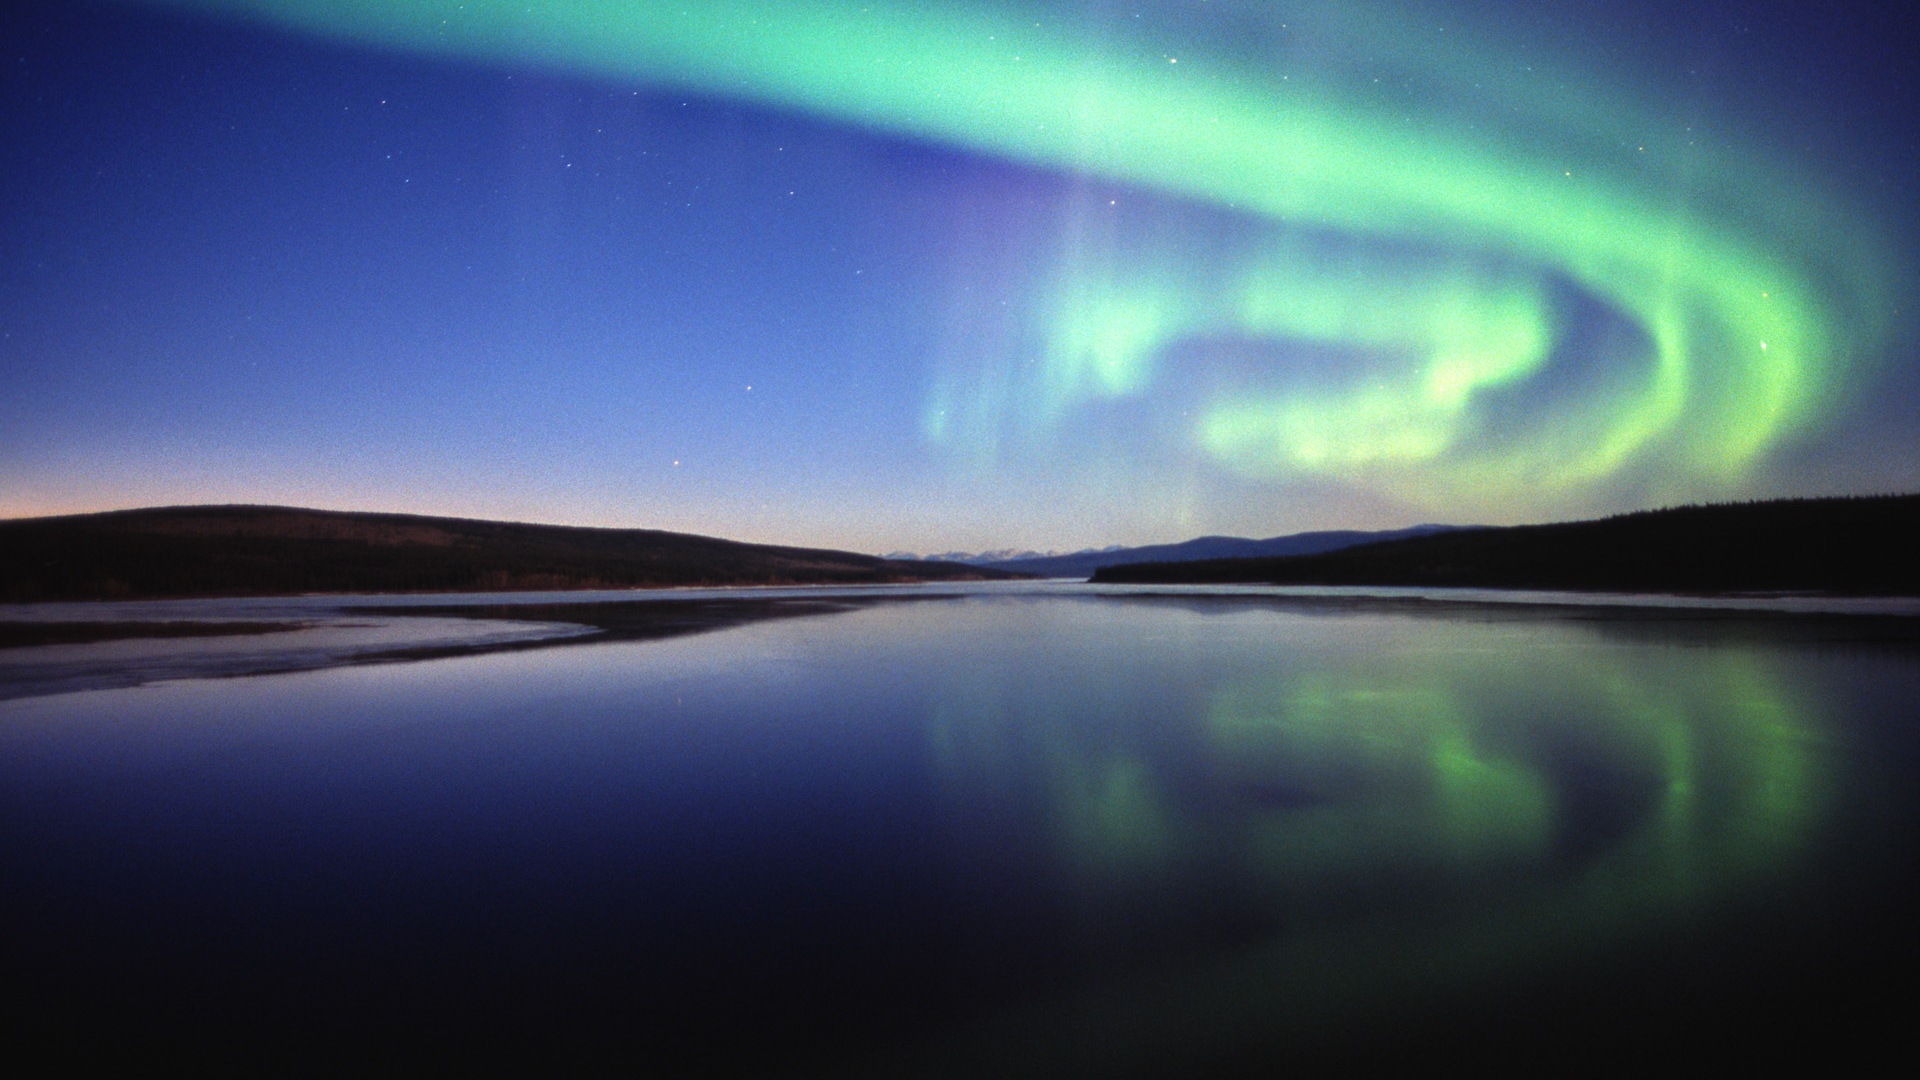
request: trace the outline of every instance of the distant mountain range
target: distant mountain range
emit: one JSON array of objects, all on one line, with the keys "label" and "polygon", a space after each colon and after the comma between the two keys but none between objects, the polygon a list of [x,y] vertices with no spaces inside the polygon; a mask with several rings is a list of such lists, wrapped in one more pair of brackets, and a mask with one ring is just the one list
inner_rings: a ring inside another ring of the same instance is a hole
[{"label": "distant mountain range", "polygon": [[1104,568],[1093,575],[1096,582],[1244,583],[1469,587],[1663,592],[1820,591],[1849,594],[1920,595],[1920,495],[1784,500],[1662,509],[1581,522],[1457,530],[1351,546],[1337,551],[1280,558],[1247,558],[1134,564]]},{"label": "distant mountain range", "polygon": [[[1457,526],[1427,524],[1396,530],[1370,532],[1350,530],[1308,532],[1260,539],[1208,535],[1179,543],[1134,547],[1114,546],[1062,554],[1007,550],[978,553],[946,553],[929,558],[1048,578],[1087,578],[1102,568],[1143,563],[1180,562],[1234,558],[1275,557],[1317,554],[1378,541],[1430,535],[1462,528]],[[894,559],[914,559],[913,554],[897,553],[886,557]]]},{"label": "distant mountain range", "polygon": [[360,592],[444,592],[724,585],[853,584],[998,578],[1014,576],[991,568],[927,561],[904,562],[848,552],[750,544],[665,531],[591,528],[260,506],[203,506],[160,508],[0,522],[0,602]]}]

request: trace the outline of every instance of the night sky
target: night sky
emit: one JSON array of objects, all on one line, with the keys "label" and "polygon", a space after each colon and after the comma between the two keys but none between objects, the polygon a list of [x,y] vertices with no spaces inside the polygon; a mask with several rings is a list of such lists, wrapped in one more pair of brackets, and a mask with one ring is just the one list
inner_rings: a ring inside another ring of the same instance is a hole
[{"label": "night sky", "polygon": [[1025,3],[179,0],[141,4],[60,3],[0,22],[0,517],[168,504],[250,502],[651,528],[868,551],[1075,547],[1325,528],[1540,521],[1700,500],[1915,490],[1920,472],[1920,366],[1913,299],[1920,256],[1920,40],[1879,4],[1656,2],[1358,4],[1185,0]]}]

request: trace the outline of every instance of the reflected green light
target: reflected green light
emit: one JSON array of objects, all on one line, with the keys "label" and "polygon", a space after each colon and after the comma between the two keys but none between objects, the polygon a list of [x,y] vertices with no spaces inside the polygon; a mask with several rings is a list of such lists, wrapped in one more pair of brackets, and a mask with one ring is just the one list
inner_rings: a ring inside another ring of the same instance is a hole
[{"label": "reflected green light", "polygon": [[1059,787],[1055,794],[1062,811],[1060,835],[1062,847],[1075,861],[1074,873],[1083,880],[1096,881],[1104,888],[1129,888],[1165,872],[1176,856],[1166,804],[1149,770],[1139,760],[1124,757],[1098,761],[1063,758],[1055,775]]},{"label": "reflected green light", "polygon": [[1288,809],[1255,822],[1257,866],[1291,892],[1325,888],[1315,867],[1422,863],[1461,870],[1507,861],[1550,862],[1564,784],[1528,752],[1544,738],[1576,738],[1607,771],[1646,776],[1656,795],[1638,822],[1604,858],[1580,870],[1588,882],[1603,881],[1633,896],[1582,895],[1580,882],[1571,882],[1555,924],[1581,909],[1595,928],[1649,919],[1723,893],[1750,875],[1770,873],[1781,856],[1805,841],[1817,812],[1817,773],[1809,729],[1756,659],[1729,649],[1662,673],[1612,665],[1599,653],[1554,657],[1554,670],[1533,677],[1551,683],[1550,699],[1579,708],[1578,732],[1560,731],[1485,699],[1472,688],[1487,683],[1486,660],[1475,654],[1437,654],[1429,664],[1403,657],[1290,679],[1235,685],[1216,692],[1210,714],[1213,744],[1231,772],[1256,778],[1299,774],[1291,783],[1332,792],[1307,813]]},{"label": "reflected green light", "polygon": [[[925,418],[928,437],[990,461],[1013,431],[1044,439],[1069,411],[1102,398],[1164,394],[1187,378],[1169,357],[1178,343],[1228,333],[1378,353],[1366,372],[1322,370],[1303,385],[1242,389],[1198,401],[1186,434],[1192,453],[1233,471],[1260,478],[1324,477],[1422,502],[1493,507],[1517,495],[1581,494],[1629,470],[1675,494],[1736,482],[1783,439],[1826,416],[1858,360],[1872,356],[1888,324],[1890,260],[1873,237],[1785,163],[1716,129],[1677,128],[1659,91],[1529,52],[1524,65],[1500,54],[1495,28],[1440,24],[1419,11],[1361,4],[1211,5],[1245,23],[1236,39],[1194,37],[1150,3],[1143,23],[1068,4],[707,1],[688,5],[402,0],[168,0],[341,38],[449,56],[541,64],[779,107],[1176,197],[1248,217],[1267,239],[1200,274],[1184,259],[1182,235],[1147,241],[1067,237],[1038,314],[1047,324],[1023,356],[974,356],[941,373]],[[1633,325],[1643,341],[1615,378],[1515,430],[1488,418],[1496,393],[1530,388],[1546,371],[1575,362],[1547,283],[1561,282]],[[1366,275],[1341,277],[1299,242],[1309,235],[1374,264]]]},{"label": "reflected green light", "polygon": [[1295,903],[1327,889],[1328,878],[1422,865],[1430,871],[1469,872],[1486,863],[1543,856],[1549,842],[1548,785],[1535,771],[1478,747],[1464,704],[1443,687],[1400,681],[1355,681],[1322,671],[1288,681],[1268,680],[1229,686],[1216,693],[1209,712],[1210,736],[1223,772],[1254,788],[1276,783],[1307,798],[1308,806],[1257,816],[1250,824],[1249,846],[1256,874]]},{"label": "reflected green light", "polygon": [[[1792,879],[1826,819],[1834,782],[1816,718],[1788,692],[1766,653],[1730,641],[1708,648],[1626,647],[1563,624],[1424,624],[1408,620],[1327,655],[1226,679],[1203,694],[1192,716],[1102,714],[1099,721],[1021,707],[1019,694],[993,693],[991,705],[957,683],[932,729],[940,746],[976,749],[941,755],[956,810],[979,822],[1003,819],[1023,791],[1050,815],[1057,862],[1099,943],[1151,937],[1201,896],[1235,896],[1272,930],[1266,938],[1171,974],[1122,985],[1078,1015],[1206,1017],[1256,1001],[1244,1038],[1271,1039],[1275,1025],[1333,1023],[1377,1015],[1389,1000],[1430,1001],[1518,973],[1548,971],[1696,925],[1753,890],[1778,890]],[[1182,1046],[1193,1033],[1170,1021],[1138,1037]]]}]

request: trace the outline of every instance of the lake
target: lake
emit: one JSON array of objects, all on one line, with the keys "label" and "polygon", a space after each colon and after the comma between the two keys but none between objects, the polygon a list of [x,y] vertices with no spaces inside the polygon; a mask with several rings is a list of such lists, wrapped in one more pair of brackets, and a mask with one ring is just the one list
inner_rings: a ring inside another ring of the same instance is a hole
[{"label": "lake", "polygon": [[[285,1070],[393,1063],[466,1068],[524,1061],[571,1074],[628,1069],[892,1075],[1199,1075],[1452,1055],[1508,1065],[1822,1060],[1837,1047],[1895,1038],[1909,1010],[1877,980],[1908,978],[1915,936],[1920,620],[1895,616],[1464,602],[1460,598],[1007,585],[970,588],[711,592],[659,599],[730,604],[729,615],[649,640],[559,640],[580,630],[548,609],[526,622],[352,611],[338,598],[15,611],[9,618],[304,618],[289,634],[0,649],[0,853],[0,969],[31,1039],[74,1060],[117,1054]],[[460,600],[465,603],[578,602],[577,595]],[[378,663],[398,642],[435,658]]]}]

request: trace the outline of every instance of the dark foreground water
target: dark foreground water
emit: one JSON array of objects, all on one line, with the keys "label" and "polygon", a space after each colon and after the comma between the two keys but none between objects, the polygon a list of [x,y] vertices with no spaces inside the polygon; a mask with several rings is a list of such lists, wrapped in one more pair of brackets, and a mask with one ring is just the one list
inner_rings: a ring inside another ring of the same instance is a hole
[{"label": "dark foreground water", "polygon": [[904,1075],[1197,1075],[1412,1057],[1560,1072],[1564,1066],[1823,1062],[1877,1043],[1903,1044],[1914,943],[1920,653],[1901,623],[1239,597],[991,595],[874,603],[683,637],[37,696],[0,703],[0,986],[14,1002],[15,1052],[327,1071],[372,1062],[419,1066]]}]

